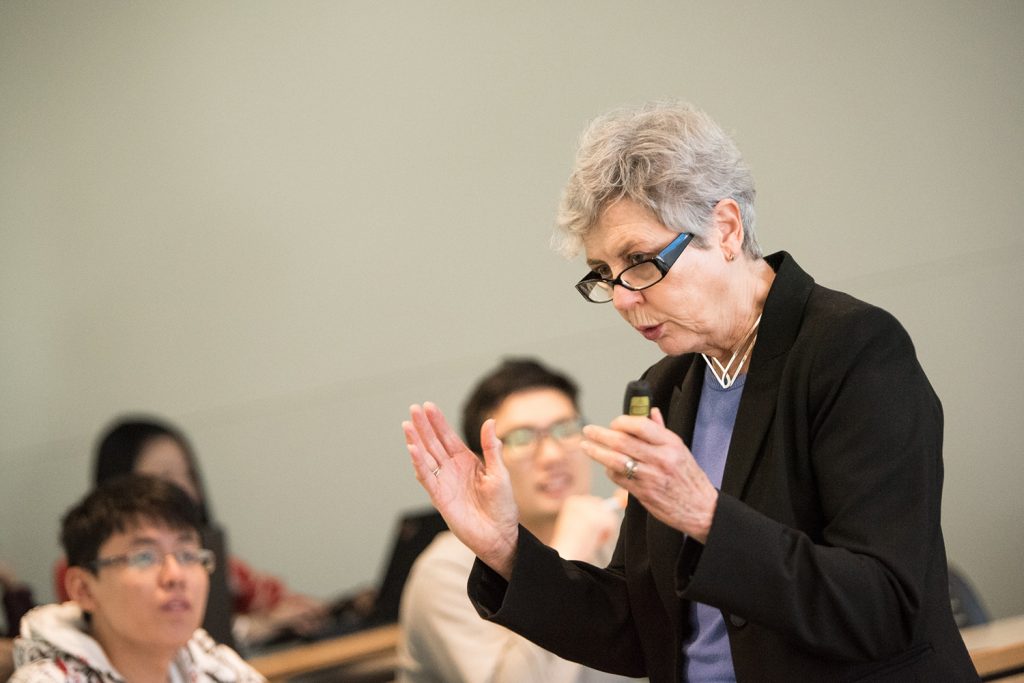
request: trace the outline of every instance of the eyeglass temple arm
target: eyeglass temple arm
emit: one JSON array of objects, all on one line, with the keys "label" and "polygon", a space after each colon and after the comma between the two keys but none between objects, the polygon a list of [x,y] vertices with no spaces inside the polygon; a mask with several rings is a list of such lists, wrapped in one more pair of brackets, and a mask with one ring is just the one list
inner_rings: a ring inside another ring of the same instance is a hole
[{"label": "eyeglass temple arm", "polygon": [[666,267],[666,262],[672,263],[693,238],[693,233],[681,233],[679,237],[675,238],[674,242],[678,241],[674,245],[670,245],[665,251],[657,255],[655,259],[661,267]]}]

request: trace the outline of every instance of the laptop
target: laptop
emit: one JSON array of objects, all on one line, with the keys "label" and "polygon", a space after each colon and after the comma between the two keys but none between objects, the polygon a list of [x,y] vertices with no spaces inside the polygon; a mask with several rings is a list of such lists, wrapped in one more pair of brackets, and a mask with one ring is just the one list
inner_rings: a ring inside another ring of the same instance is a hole
[{"label": "laptop", "polygon": [[393,532],[390,549],[379,580],[373,587],[347,592],[328,603],[329,621],[320,631],[312,634],[299,634],[287,629],[272,640],[252,649],[249,655],[265,654],[292,646],[298,642],[313,642],[352,633],[398,621],[401,595],[414,562],[419,555],[432,541],[437,534],[447,529],[447,525],[439,513],[431,507],[405,512],[399,518]]},{"label": "laptop", "polygon": [[403,513],[397,524],[390,553],[383,576],[379,583],[377,597],[372,611],[367,619],[369,626],[397,622],[399,615],[399,605],[403,589],[414,562],[419,555],[432,541],[437,534],[447,529],[447,524],[439,513],[432,508]]},{"label": "laptop", "polygon": [[431,507],[405,512],[399,518],[394,528],[391,544],[378,581],[373,587],[347,592],[329,603],[330,622],[320,631],[311,635],[299,635],[292,632],[285,633],[267,645],[273,648],[289,642],[294,643],[296,639],[305,642],[315,641],[361,631],[373,627],[398,622],[399,607],[403,589],[414,562],[419,555],[432,541],[437,534],[447,529],[447,525],[439,513]]}]

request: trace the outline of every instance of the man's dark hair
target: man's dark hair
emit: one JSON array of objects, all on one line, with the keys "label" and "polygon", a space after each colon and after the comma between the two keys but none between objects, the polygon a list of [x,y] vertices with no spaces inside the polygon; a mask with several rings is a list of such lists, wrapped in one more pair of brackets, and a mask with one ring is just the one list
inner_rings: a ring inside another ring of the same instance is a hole
[{"label": "man's dark hair", "polygon": [[147,522],[178,530],[192,529],[199,533],[201,525],[199,510],[188,495],[178,487],[153,477],[130,475],[109,480],[96,488],[67,512],[62,521],[61,542],[68,560],[68,566],[89,567],[96,560],[100,546],[114,534],[126,531],[134,525]]},{"label": "man's dark hair", "polygon": [[564,393],[578,411],[578,387],[568,376],[553,370],[530,358],[511,358],[503,361],[501,365],[479,380],[463,407],[462,425],[465,442],[474,453],[481,454],[480,431],[482,425],[511,394],[523,391],[539,389],[553,389]]}]

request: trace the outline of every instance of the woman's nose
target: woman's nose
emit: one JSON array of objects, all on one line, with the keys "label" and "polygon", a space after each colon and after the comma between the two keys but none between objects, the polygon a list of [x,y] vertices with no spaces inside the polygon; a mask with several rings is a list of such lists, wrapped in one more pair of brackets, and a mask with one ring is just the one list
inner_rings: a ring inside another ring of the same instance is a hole
[{"label": "woman's nose", "polygon": [[638,304],[643,298],[642,293],[628,289],[621,285],[614,285],[612,293],[612,302],[614,307],[621,312],[628,310]]}]

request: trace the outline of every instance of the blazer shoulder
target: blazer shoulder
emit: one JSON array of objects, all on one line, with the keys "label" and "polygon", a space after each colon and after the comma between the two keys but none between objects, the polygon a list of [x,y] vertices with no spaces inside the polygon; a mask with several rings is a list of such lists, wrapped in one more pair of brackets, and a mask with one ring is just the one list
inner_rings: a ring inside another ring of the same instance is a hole
[{"label": "blazer shoulder", "polygon": [[906,331],[896,317],[884,309],[856,298],[846,293],[815,285],[808,300],[800,336],[813,335],[823,340],[830,339],[849,341],[883,335],[908,336]]},{"label": "blazer shoulder", "polygon": [[794,345],[792,359],[798,366],[807,366],[813,369],[816,377],[825,381],[835,381],[855,367],[872,367],[881,372],[884,367],[894,377],[905,371],[915,374],[921,371],[914,344],[909,334],[895,316],[880,307],[867,303],[847,294],[815,286],[806,308],[803,321]]}]

